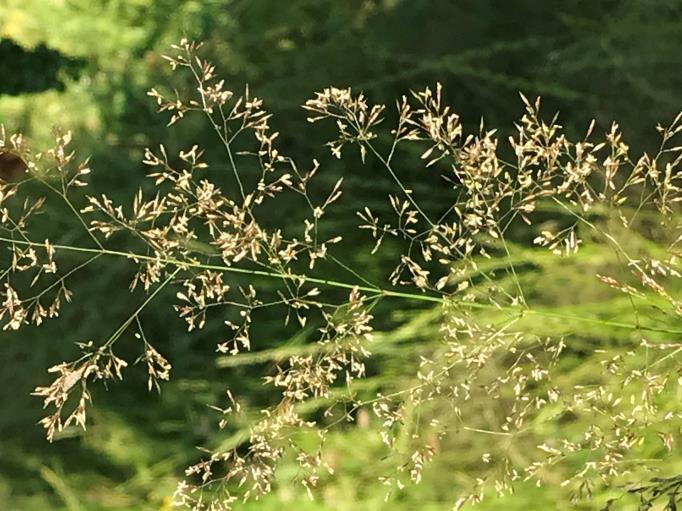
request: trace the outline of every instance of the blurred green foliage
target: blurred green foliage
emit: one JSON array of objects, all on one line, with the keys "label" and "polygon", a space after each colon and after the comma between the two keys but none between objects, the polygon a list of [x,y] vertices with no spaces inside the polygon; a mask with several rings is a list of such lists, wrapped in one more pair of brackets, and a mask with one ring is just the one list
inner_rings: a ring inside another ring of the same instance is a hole
[{"label": "blurred green foliage", "polygon": [[[128,197],[141,184],[143,147],[164,142],[171,151],[197,143],[205,148],[216,174],[227,168],[210,128],[198,117],[168,131],[145,92],[153,86],[181,89],[189,84],[172,75],[160,55],[181,36],[199,39],[234,90],[246,85],[273,110],[285,152],[306,162],[324,153],[325,130],[309,129],[299,105],[316,90],[329,85],[363,88],[373,101],[391,103],[407,91],[442,81],[449,102],[473,131],[483,116],[488,126],[510,131],[522,108],[516,92],[543,96],[547,111],[559,110],[568,134],[581,134],[593,116],[602,131],[616,118],[639,148],[649,148],[657,141],[653,127],[671,119],[682,106],[682,4],[681,0],[515,1],[472,0],[3,0],[0,4],[0,36],[24,48],[24,52],[0,52],[0,123],[28,134],[39,145],[48,142],[53,125],[73,130],[81,154],[93,154],[94,187],[103,187],[112,198]],[[86,434],[47,445],[36,422],[41,414],[39,400],[28,396],[35,385],[45,382],[47,367],[75,353],[74,342],[107,336],[101,325],[115,325],[130,312],[128,300],[112,300],[108,289],[130,276],[130,268],[104,260],[72,289],[87,300],[64,310],[62,321],[13,336],[3,332],[0,344],[0,510],[169,510],[169,497],[183,468],[200,455],[195,446],[239,441],[240,429],[216,433],[217,416],[207,405],[222,405],[227,384],[255,407],[268,399],[258,379],[282,350],[304,350],[303,340],[274,338],[282,320],[263,317],[257,326],[260,356],[214,365],[214,344],[220,325],[190,337],[170,311],[170,298],[145,314],[148,333],[174,366],[173,379],[159,395],[147,393],[143,371],[130,371],[125,382],[94,394],[94,419]],[[384,501],[384,491],[375,481],[381,470],[379,436],[350,425],[333,434],[330,448],[337,457],[337,477],[324,482],[314,503],[297,487],[285,482],[269,498],[243,509],[376,509],[433,510],[450,509],[459,486],[468,484],[467,467],[477,464],[481,438],[461,433],[439,456],[422,483]],[[534,291],[533,301],[562,312],[572,312],[575,294],[585,303],[597,304],[600,318],[628,318],[629,307],[584,276],[614,265],[613,256],[598,250],[585,251],[568,265],[521,252],[524,284]],[[437,313],[432,310],[383,310],[373,370],[366,383],[368,391],[400,381],[408,367],[416,367],[420,351],[437,349]],[[390,182],[375,167],[345,162],[324,169],[329,183],[345,175],[349,209],[337,212],[336,228],[354,236],[353,205],[361,202],[381,211]],[[614,329],[528,319],[529,327],[556,335],[561,330],[574,333],[571,359],[573,379],[592,368],[580,345],[604,344],[624,351],[632,341]],[[512,498],[488,501],[479,509],[566,509],[569,503],[562,488],[521,486]],[[408,162],[400,169],[429,209],[440,212],[446,203],[438,175],[418,173]],[[24,62],[25,52],[45,53],[45,48],[84,63],[78,74]],[[386,269],[362,246],[343,257],[362,266],[369,277],[381,279]],[[57,210],[49,234],[55,244],[84,241]],[[682,472],[682,461],[672,460],[664,470]],[[17,92],[16,76],[21,76],[23,95],[1,95]],[[580,509],[597,509],[596,502],[581,504]]]},{"label": "blurred green foliage", "polygon": [[65,57],[58,52],[47,48],[44,44],[40,44],[33,49],[27,50],[10,39],[0,39],[0,75],[4,77],[0,87],[0,93],[9,94],[17,94],[43,91],[49,89],[64,90],[64,83],[59,75],[74,76],[78,70],[80,62],[76,59]]}]

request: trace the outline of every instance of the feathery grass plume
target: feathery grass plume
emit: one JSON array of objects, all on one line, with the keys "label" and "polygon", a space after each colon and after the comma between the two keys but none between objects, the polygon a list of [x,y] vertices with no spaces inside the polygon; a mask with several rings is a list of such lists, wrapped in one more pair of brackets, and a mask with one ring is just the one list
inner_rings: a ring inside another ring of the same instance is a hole
[{"label": "feathery grass plume", "polygon": [[[175,505],[194,510],[228,510],[239,500],[259,497],[272,491],[280,461],[292,458],[300,469],[298,479],[310,497],[335,469],[324,448],[329,433],[345,422],[373,428],[384,443],[381,481],[388,494],[421,482],[430,462],[444,449],[455,448],[463,430],[481,439],[480,464],[471,468],[471,486],[452,496],[455,510],[491,494],[508,495],[520,480],[562,485],[577,499],[632,477],[647,477],[638,460],[655,437],[663,448],[656,456],[664,460],[679,437],[682,415],[679,402],[681,334],[679,201],[682,147],[672,140],[682,131],[682,114],[668,127],[658,127],[663,142],[657,154],[632,157],[615,123],[602,140],[594,135],[594,122],[580,141],[570,141],[556,119],[542,120],[539,100],[522,99],[526,110],[507,143],[482,124],[477,133],[467,134],[437,85],[398,99],[392,127],[388,109],[349,89],[327,88],[305,103],[310,122],[331,122],[339,134],[327,144],[334,158],[344,158],[346,146],[358,146],[362,161],[375,160],[394,182],[395,190],[386,197],[388,216],[357,203],[358,228],[369,236],[372,256],[381,253],[388,238],[403,248],[379,286],[332,254],[343,241],[327,222],[327,213],[343,199],[343,179],[326,190],[311,186],[323,164],[314,159],[300,166],[281,152],[262,99],[229,90],[211,63],[199,55],[200,45],[183,39],[166,58],[173,69],[193,77],[194,88],[170,96],[154,89],[149,93],[172,126],[190,115],[203,115],[223,145],[234,182],[223,191],[211,178],[211,164],[197,144],[172,156],[163,145],[144,152],[154,193],[139,191],[124,205],[94,191],[84,199],[73,191],[85,185],[90,168],[70,149],[71,135],[57,132],[53,149],[33,154],[22,135],[0,132],[0,152],[11,152],[27,164],[28,178],[0,184],[0,238],[3,248],[0,318],[11,331],[57,317],[63,302],[73,299],[67,283],[99,257],[124,258],[138,269],[128,287],[143,297],[105,338],[78,344],[81,357],[52,366],[53,383],[35,388],[49,412],[41,422],[50,441],[71,424],[85,428],[90,383],[123,378],[128,363],[113,351],[123,335],[134,331],[151,389],[171,377],[172,363],[145,337],[143,311],[163,291],[176,297],[175,311],[190,331],[203,329],[208,322],[224,321],[224,337],[215,340],[218,356],[239,357],[254,346],[250,327],[264,308],[279,310],[283,323],[297,322],[306,338],[315,337],[316,347],[285,356],[263,380],[278,398],[254,417],[242,443],[207,450],[205,458],[188,468],[174,496]],[[412,374],[368,392],[361,388],[374,347],[372,323],[381,303],[391,300],[437,307],[438,341],[410,356]],[[550,258],[577,259],[590,248],[612,261],[586,277],[604,283],[604,292],[626,297],[625,318],[609,319],[574,296],[575,313],[545,304],[542,285],[532,281],[527,266],[551,266]],[[396,160],[410,157],[404,146],[416,146],[423,168],[442,174],[453,195],[448,209],[436,215],[398,172]],[[72,212],[74,225],[88,235],[87,246],[60,245],[32,236],[40,211],[56,200]],[[623,333],[617,347],[587,347],[601,368],[586,375],[565,361],[581,330],[606,326]],[[298,197],[306,218],[298,225],[267,218],[267,207],[285,197]],[[246,413],[228,388],[229,406],[219,410],[220,427],[229,427],[232,415]],[[322,260],[348,273],[348,280],[331,280],[320,271]],[[66,272],[60,262],[75,255],[85,260]],[[647,500],[662,495],[647,485],[637,490]],[[647,242],[633,248],[626,241],[634,231]],[[644,216],[656,226],[655,232],[640,228]],[[667,488],[680,487],[676,478],[660,480]],[[235,284],[237,274],[251,278],[248,285]],[[553,333],[542,323],[560,322]]]}]

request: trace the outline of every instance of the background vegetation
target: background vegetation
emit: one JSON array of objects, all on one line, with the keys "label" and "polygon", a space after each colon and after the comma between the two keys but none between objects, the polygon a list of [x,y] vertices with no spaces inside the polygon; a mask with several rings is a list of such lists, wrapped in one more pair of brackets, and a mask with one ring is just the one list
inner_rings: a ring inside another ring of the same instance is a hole
[{"label": "background vegetation", "polygon": [[[653,126],[671,121],[682,105],[682,3],[678,0],[561,1],[331,0],[2,0],[0,8],[0,123],[26,133],[39,144],[50,139],[53,125],[73,130],[80,154],[92,154],[93,182],[113,198],[130,196],[141,182],[143,148],[163,142],[172,151],[199,142],[215,162],[221,150],[200,118],[190,120],[169,131],[146,92],[153,86],[186,87],[159,56],[183,35],[206,42],[205,50],[237,91],[246,83],[273,111],[286,153],[307,159],[323,153],[329,132],[306,124],[300,105],[315,91],[331,84],[364,90],[373,101],[391,104],[396,97],[439,80],[466,126],[475,130],[482,116],[488,125],[509,131],[524,109],[517,93],[543,96],[545,112],[558,111],[568,134],[579,135],[594,116],[600,133],[616,118],[635,150],[652,148],[659,142]],[[127,317],[127,303],[111,299],[109,289],[130,276],[128,268],[106,260],[74,284],[74,293],[91,297],[87,307],[65,307],[60,321],[12,335],[3,331],[0,346],[0,509],[33,510],[169,509],[174,483],[186,465],[200,457],[195,446],[237,442],[240,429],[216,433],[214,406],[222,406],[226,383],[254,406],[267,399],[259,377],[279,358],[304,347],[299,339],[276,338],[279,318],[260,320],[254,354],[213,362],[215,332],[187,335],[184,324],[169,313],[170,302],[160,303],[146,313],[148,333],[174,366],[174,377],[159,394],[147,393],[143,374],[94,393],[94,417],[87,432],[48,445],[36,423],[42,414],[40,400],[29,396],[36,384],[45,380],[45,368],[76,353],[74,342],[102,336],[101,327]],[[248,509],[373,509],[438,510],[451,508],[459,487],[469,484],[467,468],[479,463],[481,436],[462,432],[425,473],[423,482],[384,503],[384,491],[376,482],[380,441],[370,427],[349,427],[332,434],[331,449],[338,454],[336,477],[324,482],[313,503],[298,487],[282,483],[270,497]],[[601,317],[613,320],[628,316],[628,303],[608,293],[590,276],[617,263],[604,250],[594,249],[558,266],[556,259],[528,255],[521,278],[539,302],[566,312],[576,301],[599,304]],[[406,367],[416,367],[420,350],[429,350],[438,341],[435,310],[406,308],[386,312],[367,384],[370,389],[406,377]],[[593,345],[617,347],[627,343],[620,329],[536,320],[532,328],[552,334],[573,333],[570,377],[579,380],[595,368],[589,357]],[[325,171],[329,184],[346,175],[346,194],[379,212],[387,206],[376,196],[392,184],[378,168],[349,159]],[[486,501],[479,509],[566,509],[570,496],[559,486],[521,486],[513,497]],[[441,211],[446,203],[437,174],[420,174],[407,165],[400,172],[415,179],[415,195],[426,197],[429,210]],[[375,276],[384,275],[381,258],[368,258],[369,248],[358,239],[358,249],[343,256]],[[50,219],[50,239],[55,243],[76,243],[80,237],[56,210]],[[336,229],[355,237],[356,218],[351,209],[335,213]],[[669,476],[682,472],[682,458],[671,456],[660,472]],[[601,494],[578,507],[597,510],[609,495]],[[631,232],[631,246],[645,242]]]}]

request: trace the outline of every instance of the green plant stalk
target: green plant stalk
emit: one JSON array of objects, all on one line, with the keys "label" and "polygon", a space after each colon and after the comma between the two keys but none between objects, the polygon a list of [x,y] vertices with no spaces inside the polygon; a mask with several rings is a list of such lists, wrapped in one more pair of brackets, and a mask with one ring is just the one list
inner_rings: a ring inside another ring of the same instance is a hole
[{"label": "green plant stalk", "polygon": [[[363,292],[370,293],[379,298],[386,297],[403,299],[441,304],[455,300],[447,296],[437,296],[389,290],[378,287],[364,286],[339,281],[292,274],[286,274],[263,270],[239,268],[223,265],[216,265],[201,263],[197,261],[184,261],[173,258],[158,258],[153,256],[107,249],[92,248],[52,244],[53,249],[72,252],[107,255],[140,261],[158,261],[181,268],[194,268],[287,280],[299,280],[314,284],[343,289],[356,289]],[[456,305],[471,308],[496,310],[522,316],[528,314],[579,321],[635,331],[638,330],[678,335],[682,335],[682,330],[678,330],[579,316],[522,307],[488,304],[459,300]],[[44,243],[16,240],[0,236],[0,242],[36,247],[44,247]]]}]

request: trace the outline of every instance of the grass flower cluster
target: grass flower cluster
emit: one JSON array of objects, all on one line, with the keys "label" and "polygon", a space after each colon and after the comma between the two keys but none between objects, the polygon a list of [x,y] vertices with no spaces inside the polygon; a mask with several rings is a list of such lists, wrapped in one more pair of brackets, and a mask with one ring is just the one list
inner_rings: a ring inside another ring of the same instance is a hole
[{"label": "grass flower cluster", "polygon": [[[278,150],[278,135],[261,99],[229,90],[211,63],[199,56],[199,45],[183,39],[166,58],[175,71],[191,75],[195,87],[169,96],[154,88],[149,93],[171,126],[191,115],[203,115],[223,145],[234,185],[221,189],[211,177],[212,164],[197,145],[172,155],[162,146],[144,152],[154,193],[139,191],[124,205],[103,194],[88,191],[89,162],[77,159],[69,133],[56,133],[54,148],[34,153],[22,135],[0,132],[0,152],[25,161],[26,173],[0,184],[0,318],[6,331],[58,317],[61,308],[82,298],[69,292],[69,282],[98,258],[123,258],[137,269],[128,287],[141,297],[127,318],[100,339],[79,344],[80,357],[50,367],[53,382],[35,388],[48,413],[41,423],[50,442],[68,426],[86,427],[91,384],[123,379],[128,370],[146,370],[150,391],[172,377],[172,363],[145,336],[143,311],[162,292],[175,296],[175,311],[191,332],[211,322],[224,322],[224,337],[215,340],[217,357],[236,357],[259,346],[251,331],[263,308],[280,310],[283,325],[297,324],[314,349],[292,354],[262,377],[278,399],[251,418],[248,437],[236,447],[208,449],[204,458],[188,469],[174,496],[175,505],[194,510],[228,511],[236,501],[263,496],[273,489],[280,460],[294,458],[300,469],[296,478],[311,495],[336,469],[325,451],[326,438],[334,428],[375,426],[389,461],[380,480],[389,494],[420,482],[431,461],[443,450],[454,447],[462,430],[481,436],[481,450],[473,484],[452,497],[454,509],[479,502],[489,493],[509,494],[521,480],[566,486],[577,500],[640,471],[642,446],[653,438],[660,443],[659,460],[671,456],[682,426],[680,400],[682,341],[680,200],[681,114],[667,127],[659,127],[661,146],[656,154],[633,157],[616,124],[600,139],[592,123],[581,140],[569,140],[556,119],[542,120],[539,101],[522,98],[526,111],[507,141],[482,123],[477,133],[467,133],[438,85],[399,98],[391,109],[349,89],[325,88],[303,105],[310,122],[334,125],[337,135],[327,143],[332,158],[344,159],[349,150],[358,150],[362,162],[375,161],[396,184],[381,213],[357,203],[357,221],[373,257],[387,252],[386,243],[403,247],[378,285],[335,255],[345,243],[328,216],[345,199],[343,178],[324,190],[317,180],[325,162],[296,162]],[[524,272],[534,259],[552,257],[559,266],[594,246],[602,247],[620,263],[615,271],[590,275],[609,292],[624,296],[631,321],[612,320],[594,313],[564,314],[548,310]],[[414,374],[368,393],[361,386],[375,347],[374,322],[383,302],[436,306],[439,342],[416,359]],[[622,344],[590,347],[599,369],[571,379],[563,355],[573,349],[573,332],[558,328],[556,334],[533,327],[539,321],[560,321],[587,330],[605,325],[622,331]],[[396,161],[412,156],[428,172],[438,172],[452,197],[448,208],[436,214],[400,175]],[[33,235],[45,230],[41,213],[55,200],[68,209],[90,243],[82,246],[60,245]],[[678,476],[639,487],[644,506],[659,500],[675,510]],[[283,196],[299,198],[303,220],[299,225],[272,216]],[[226,388],[226,408],[217,410],[221,429],[245,413],[239,398]],[[139,359],[128,360],[117,354],[117,341],[138,342]],[[631,231],[646,233],[648,244],[632,248],[623,241]],[[348,279],[328,279],[320,268],[336,265]],[[249,285],[236,284],[234,276],[249,277]],[[521,443],[533,447],[523,454],[514,447]]]}]

